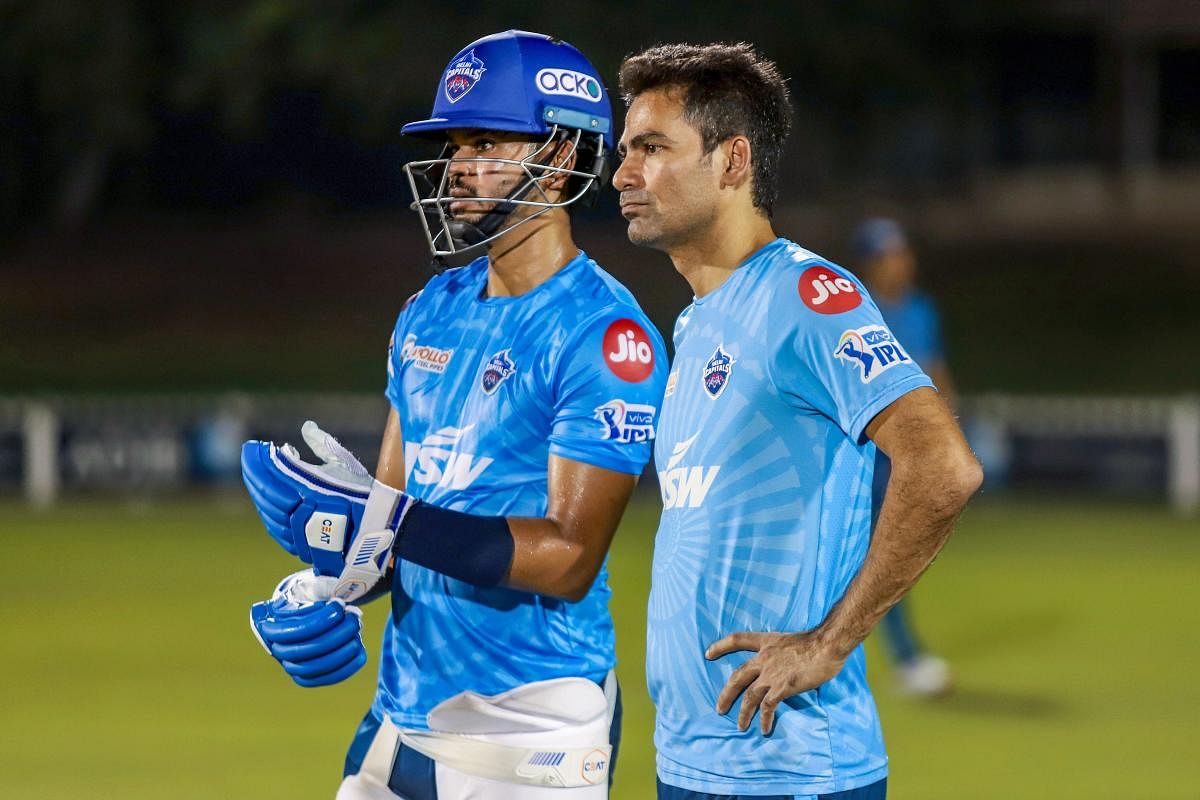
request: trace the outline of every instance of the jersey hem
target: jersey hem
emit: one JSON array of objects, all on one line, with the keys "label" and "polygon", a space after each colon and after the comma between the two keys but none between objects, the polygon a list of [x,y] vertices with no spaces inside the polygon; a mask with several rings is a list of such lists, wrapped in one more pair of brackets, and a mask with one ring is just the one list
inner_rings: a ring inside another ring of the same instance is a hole
[{"label": "jersey hem", "polygon": [[888,765],[886,757],[881,766],[860,774],[810,780],[796,779],[770,780],[698,779],[678,773],[663,765],[661,756],[657,771],[658,778],[665,784],[681,789],[712,794],[745,794],[752,791],[754,795],[817,795],[828,794],[866,787],[888,777]]},{"label": "jersey hem", "polygon": [[861,444],[865,442],[865,428],[870,424],[871,420],[890,404],[904,395],[916,389],[926,387],[935,388],[931,379],[923,373],[910,376],[891,386],[858,412],[850,420],[848,433],[856,443]]},{"label": "jersey hem", "polygon": [[552,439],[549,449],[550,454],[570,459],[601,468],[634,475],[642,475],[646,461],[637,466],[629,460],[616,457],[608,457],[593,450],[579,448],[557,442]]},{"label": "jersey hem", "polygon": [[399,728],[425,731],[430,730],[425,716],[400,712],[391,712],[384,708],[377,699],[371,706],[371,713],[380,719],[387,718]]}]

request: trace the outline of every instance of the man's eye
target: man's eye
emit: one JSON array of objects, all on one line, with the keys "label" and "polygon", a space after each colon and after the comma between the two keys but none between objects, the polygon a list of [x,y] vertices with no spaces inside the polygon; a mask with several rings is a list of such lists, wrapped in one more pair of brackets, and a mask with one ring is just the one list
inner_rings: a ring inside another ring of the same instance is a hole
[{"label": "man's eye", "polygon": [[480,140],[475,143],[475,150],[482,152],[487,152],[495,148],[495,142],[491,140]]},{"label": "man's eye", "polygon": [[663,149],[662,145],[654,144],[646,144],[645,147],[645,152],[651,155],[657,153]]}]

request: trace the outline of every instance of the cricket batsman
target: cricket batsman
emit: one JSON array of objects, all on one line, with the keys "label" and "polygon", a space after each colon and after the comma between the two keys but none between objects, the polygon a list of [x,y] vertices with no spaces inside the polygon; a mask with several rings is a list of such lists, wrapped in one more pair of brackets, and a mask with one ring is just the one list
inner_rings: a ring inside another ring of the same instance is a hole
[{"label": "cricket batsman", "polygon": [[462,800],[596,800],[606,798],[620,724],[605,562],[607,548],[650,452],[666,371],[664,344],[629,292],[576,246],[567,209],[600,189],[614,144],[609,96],[596,70],[575,47],[545,35],[512,30],[474,41],[451,58],[438,83],[431,117],[404,125],[403,133],[442,142],[440,157],[405,165],[423,230],[440,273],[400,311],[389,349],[387,395],[391,405],[374,477],[334,440],[310,422],[303,435],[323,463],[305,463],[290,445],[248,441],[243,450],[244,481],[271,535],[314,568],[286,578],[271,600],[254,605],[251,624],[264,646],[301,686],[326,685],[351,675],[364,664],[359,604],[389,594],[392,607],[382,645],[377,693],[349,749],[338,800]]},{"label": "cricket batsman", "polygon": [[[627,58],[620,70],[621,90],[629,104],[614,181],[631,242],[666,252],[695,295],[674,326],[675,349],[655,443],[664,508],[655,542],[647,637],[647,677],[655,708],[659,800],[726,800],[769,797],[792,800],[880,800],[885,797],[888,766],[877,712],[866,680],[862,640],[932,562],[982,473],[945,404],[883,319],[857,277],[774,232],[771,219],[791,110],[785,83],[774,66],[745,45],[663,45]],[[876,529],[871,533],[871,475],[877,447],[891,457],[893,468]]]}]

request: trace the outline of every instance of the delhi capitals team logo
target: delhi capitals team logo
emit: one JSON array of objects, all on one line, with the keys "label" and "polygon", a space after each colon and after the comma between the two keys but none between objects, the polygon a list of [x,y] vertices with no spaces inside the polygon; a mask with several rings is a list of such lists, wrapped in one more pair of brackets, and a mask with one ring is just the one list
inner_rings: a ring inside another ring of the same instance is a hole
[{"label": "delhi capitals team logo", "polygon": [[516,371],[516,365],[509,355],[510,350],[506,349],[495,354],[490,358],[483,371],[481,382],[481,387],[484,393],[488,395],[494,394],[499,386]]},{"label": "delhi capitals team logo", "polygon": [[737,362],[731,355],[723,350],[723,344],[717,347],[714,353],[705,366],[702,375],[704,388],[711,398],[716,399],[722,394],[728,384],[733,364]]},{"label": "delhi capitals team logo", "polygon": [[455,103],[468,93],[480,79],[485,70],[484,62],[475,56],[473,48],[450,65],[445,73],[444,84],[445,96],[451,103]]}]

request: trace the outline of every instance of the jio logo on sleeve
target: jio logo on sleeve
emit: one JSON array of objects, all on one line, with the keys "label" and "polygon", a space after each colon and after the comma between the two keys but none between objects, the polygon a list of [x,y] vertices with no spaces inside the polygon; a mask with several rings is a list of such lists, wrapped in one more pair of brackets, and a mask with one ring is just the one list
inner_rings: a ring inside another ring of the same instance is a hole
[{"label": "jio logo on sleeve", "polygon": [[806,269],[799,279],[798,290],[801,298],[807,307],[814,311],[824,314],[834,314],[846,312],[858,307],[862,301],[862,296],[854,282],[828,267],[819,266]]},{"label": "jio logo on sleeve", "polygon": [[613,374],[627,382],[639,382],[645,380],[652,373],[654,365],[654,353],[650,338],[638,323],[630,319],[619,319],[610,324],[605,333],[602,342],[602,351],[605,363]]}]

